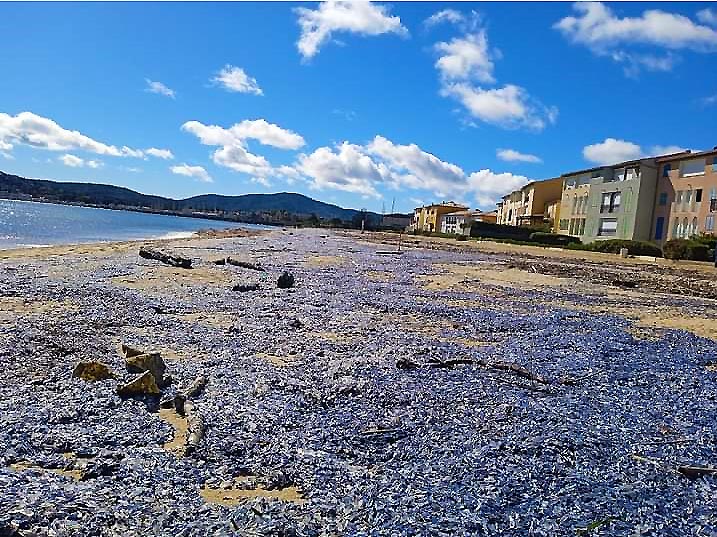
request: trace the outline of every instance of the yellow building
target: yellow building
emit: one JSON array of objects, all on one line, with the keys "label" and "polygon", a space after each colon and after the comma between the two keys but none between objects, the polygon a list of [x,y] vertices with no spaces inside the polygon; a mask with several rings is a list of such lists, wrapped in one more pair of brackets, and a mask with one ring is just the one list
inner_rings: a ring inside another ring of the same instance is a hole
[{"label": "yellow building", "polygon": [[504,196],[498,206],[498,216],[497,223],[505,225],[518,226],[530,226],[553,225],[555,218],[550,212],[556,212],[556,208],[552,207],[554,203],[561,199],[563,181],[561,177],[528,183],[523,187]]},{"label": "yellow building", "polygon": [[451,201],[444,201],[444,202],[428,205],[414,209],[414,221],[412,227],[414,231],[435,232],[440,231],[441,221],[441,216],[445,214],[469,209],[468,207]]}]

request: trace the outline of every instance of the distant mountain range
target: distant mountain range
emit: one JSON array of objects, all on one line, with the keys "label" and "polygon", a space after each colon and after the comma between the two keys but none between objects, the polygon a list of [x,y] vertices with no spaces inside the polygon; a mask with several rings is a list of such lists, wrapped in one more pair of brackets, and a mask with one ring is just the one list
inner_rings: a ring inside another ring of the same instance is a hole
[{"label": "distant mountain range", "polygon": [[[337,219],[344,221],[352,221],[361,213],[357,210],[344,208],[319,201],[298,193],[251,194],[232,196],[209,194],[176,200],[159,196],[145,195],[127,188],[109,185],[88,183],[60,182],[45,180],[29,179],[0,172],[0,197],[7,197],[111,207],[142,209],[157,211],[185,212],[190,211],[239,213],[243,214],[258,213],[278,213],[283,212],[296,216],[308,216],[315,215],[319,218],[328,220]],[[370,220],[379,221],[380,215],[373,213],[368,213]]]}]

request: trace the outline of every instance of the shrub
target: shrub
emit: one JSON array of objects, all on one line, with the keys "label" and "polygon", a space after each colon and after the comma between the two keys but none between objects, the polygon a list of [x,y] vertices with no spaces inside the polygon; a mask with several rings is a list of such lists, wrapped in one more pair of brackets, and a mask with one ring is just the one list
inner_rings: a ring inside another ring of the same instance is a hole
[{"label": "shrub", "polygon": [[590,249],[597,252],[612,253],[618,254],[622,248],[626,248],[629,255],[642,255],[647,256],[662,257],[663,253],[659,247],[652,243],[644,241],[640,241],[617,239],[609,239],[611,240],[599,241],[590,244]]},{"label": "shrub", "polygon": [[710,261],[710,249],[708,245],[692,239],[674,239],[666,242],[663,247],[664,256],[668,259],[679,260]]},{"label": "shrub", "polygon": [[710,249],[714,250],[717,246],[717,236],[709,234],[701,234],[691,237],[690,239],[695,242],[706,245]]},{"label": "shrub", "polygon": [[580,239],[577,237],[566,235],[543,232],[533,232],[529,237],[531,241],[537,242],[543,244],[562,246],[565,246],[572,243],[581,243]]},{"label": "shrub", "polygon": [[468,240],[468,236],[464,235],[456,235],[455,239],[458,241],[466,241]]}]

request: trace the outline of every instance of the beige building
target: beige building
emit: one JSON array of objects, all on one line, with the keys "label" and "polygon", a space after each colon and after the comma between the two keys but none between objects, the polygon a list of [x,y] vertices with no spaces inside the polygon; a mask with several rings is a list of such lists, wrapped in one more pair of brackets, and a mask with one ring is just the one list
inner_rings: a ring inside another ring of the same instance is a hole
[{"label": "beige building", "polygon": [[554,204],[561,196],[563,182],[562,178],[552,178],[547,180],[531,182],[520,189],[507,194],[498,204],[497,224],[516,226],[535,226],[546,225],[553,226],[554,220],[550,213],[555,213]]},{"label": "beige building", "polygon": [[414,211],[412,230],[416,231],[433,232],[438,232],[441,228],[441,218],[444,214],[462,211],[467,211],[469,207],[450,201],[445,201],[440,203],[425,206],[417,208]]},{"label": "beige building", "polygon": [[440,221],[441,222],[440,229],[441,233],[448,234],[456,234],[470,236],[471,224],[476,221],[494,223],[496,222],[496,212],[483,212],[479,210],[465,210],[442,214]]},{"label": "beige building", "polygon": [[694,235],[705,234],[716,235],[715,218],[717,214],[717,148],[712,150],[696,153],[684,153],[657,158],[658,172],[657,191],[650,239],[660,242],[676,238],[688,238]]}]

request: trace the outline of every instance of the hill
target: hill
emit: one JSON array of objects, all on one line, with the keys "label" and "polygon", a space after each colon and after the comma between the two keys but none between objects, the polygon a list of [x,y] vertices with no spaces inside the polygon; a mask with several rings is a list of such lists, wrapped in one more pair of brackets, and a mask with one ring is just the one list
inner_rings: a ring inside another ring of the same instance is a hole
[{"label": "hill", "polygon": [[[141,208],[156,211],[208,211],[247,214],[252,213],[283,212],[296,216],[306,216],[314,214],[323,219],[339,219],[343,221],[352,221],[360,212],[356,210],[343,208],[319,201],[298,193],[250,194],[231,196],[208,194],[177,200],[159,196],[146,195],[127,188],[104,184],[65,182],[31,179],[0,172],[0,196],[67,203],[75,203],[106,207]],[[379,218],[377,214],[369,212],[371,218]]]}]

